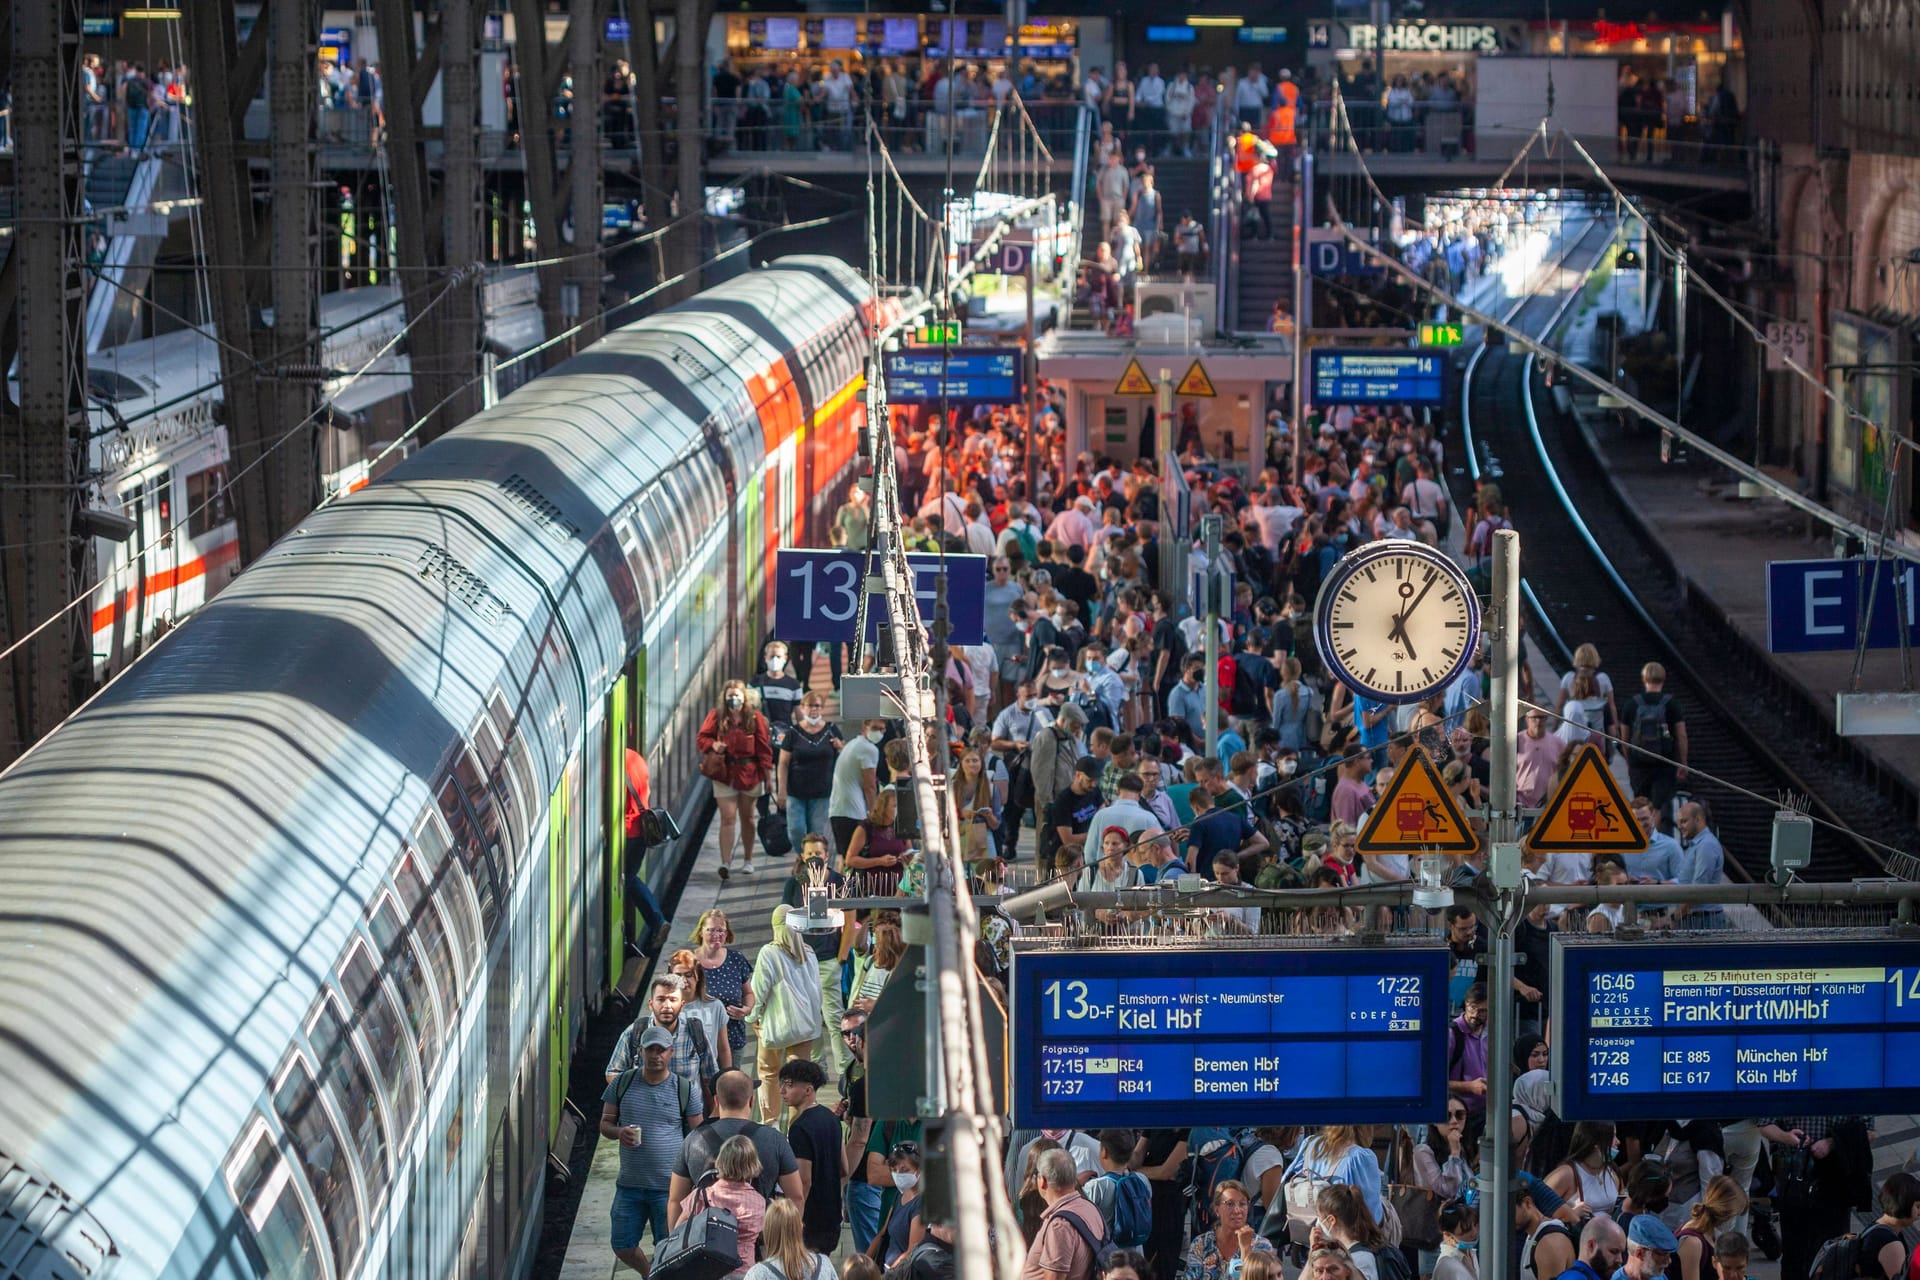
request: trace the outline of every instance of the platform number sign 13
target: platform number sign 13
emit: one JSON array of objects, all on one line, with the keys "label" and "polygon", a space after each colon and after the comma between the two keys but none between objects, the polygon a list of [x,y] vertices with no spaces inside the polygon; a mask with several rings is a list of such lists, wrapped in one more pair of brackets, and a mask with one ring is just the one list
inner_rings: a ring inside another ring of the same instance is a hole
[{"label": "platform number sign 13", "polygon": [[1316,599],[1316,635],[1323,659],[1335,676],[1356,692],[1381,703],[1415,702],[1447,686],[1470,665],[1479,639],[1481,622],[1480,604],[1465,574],[1445,553],[1417,542],[1383,539],[1363,546],[1346,555],[1324,582]]}]

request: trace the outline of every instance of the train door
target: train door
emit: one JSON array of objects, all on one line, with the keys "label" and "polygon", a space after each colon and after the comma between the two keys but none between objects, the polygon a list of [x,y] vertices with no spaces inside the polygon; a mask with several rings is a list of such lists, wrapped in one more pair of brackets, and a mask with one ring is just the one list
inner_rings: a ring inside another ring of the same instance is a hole
[{"label": "train door", "polygon": [[633,682],[630,667],[615,684],[608,696],[606,720],[608,778],[607,837],[603,862],[603,877],[605,909],[603,947],[599,953],[605,957],[607,987],[617,986],[624,961],[627,918],[625,876],[642,873],[641,866],[628,866],[625,851],[625,818],[627,791],[624,752],[634,740],[628,729]]}]

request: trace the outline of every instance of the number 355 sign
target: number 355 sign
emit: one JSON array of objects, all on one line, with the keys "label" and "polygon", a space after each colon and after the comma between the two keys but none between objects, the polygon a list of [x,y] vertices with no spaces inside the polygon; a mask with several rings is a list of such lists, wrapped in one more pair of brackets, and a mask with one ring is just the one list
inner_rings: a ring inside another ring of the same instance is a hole
[{"label": "number 355 sign", "polygon": [[[784,549],[777,551],[774,637],[790,641],[853,641],[866,556],[862,553],[828,550]],[[948,605],[951,628],[950,642],[957,645],[985,643],[984,606],[987,558],[976,555],[918,555],[907,556],[915,575],[915,592],[921,618],[931,625],[937,593],[937,576],[944,569],[948,576]],[[869,612],[867,639],[876,640],[881,607],[877,598]]]}]

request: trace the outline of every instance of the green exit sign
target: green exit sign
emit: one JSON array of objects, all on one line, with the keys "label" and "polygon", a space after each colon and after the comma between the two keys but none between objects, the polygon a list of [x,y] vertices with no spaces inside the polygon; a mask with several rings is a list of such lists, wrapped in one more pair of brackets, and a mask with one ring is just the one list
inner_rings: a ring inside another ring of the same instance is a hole
[{"label": "green exit sign", "polygon": [[1462,326],[1458,324],[1423,322],[1418,327],[1418,342],[1421,347],[1453,347],[1461,345],[1463,340]]},{"label": "green exit sign", "polygon": [[947,323],[919,327],[916,331],[916,342],[923,345],[958,345],[961,339],[961,329],[959,323]]}]

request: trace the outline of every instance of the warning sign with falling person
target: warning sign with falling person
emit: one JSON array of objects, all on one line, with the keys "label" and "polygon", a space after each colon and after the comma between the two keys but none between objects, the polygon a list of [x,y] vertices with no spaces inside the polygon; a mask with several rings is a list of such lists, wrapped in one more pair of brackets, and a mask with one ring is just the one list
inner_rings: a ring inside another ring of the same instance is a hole
[{"label": "warning sign with falling person", "polygon": [[1547,853],[1643,853],[1649,844],[1603,754],[1590,742],[1577,748],[1572,765],[1564,771],[1562,782],[1543,808],[1536,822],[1523,839],[1523,847],[1529,851]]},{"label": "warning sign with falling person", "polygon": [[1471,828],[1457,801],[1422,748],[1416,744],[1401,762],[1388,785],[1388,790],[1370,813],[1355,846],[1361,854],[1390,854],[1432,852],[1464,854],[1474,852],[1479,846],[1478,836]]}]

